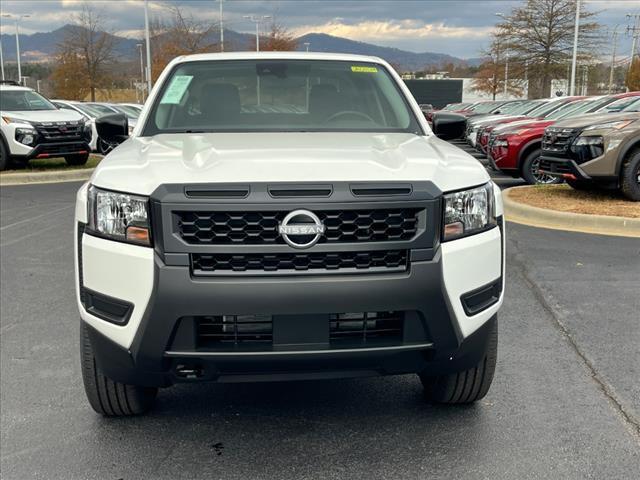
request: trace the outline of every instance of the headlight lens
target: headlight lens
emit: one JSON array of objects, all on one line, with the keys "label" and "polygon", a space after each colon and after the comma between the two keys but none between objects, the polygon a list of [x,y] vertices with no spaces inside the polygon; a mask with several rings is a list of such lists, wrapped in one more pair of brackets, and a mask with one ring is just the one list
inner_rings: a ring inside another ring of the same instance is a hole
[{"label": "headlight lens", "polygon": [[505,138],[498,138],[494,140],[492,144],[493,147],[504,147],[504,148],[508,147],[508,140]]},{"label": "headlight lens", "polygon": [[15,137],[16,141],[25,145],[31,146],[35,144],[35,141],[37,133],[35,129],[29,128],[17,128],[15,131]]},{"label": "headlight lens", "polygon": [[96,235],[120,241],[142,245],[151,246],[151,235],[149,215],[149,201],[147,197],[108,191],[91,186],[89,190],[88,214],[89,222],[87,229]]},{"label": "headlight lens", "polygon": [[589,126],[583,129],[585,131],[601,129],[623,129],[628,125],[634,122],[636,120],[624,120],[622,121],[608,122]]},{"label": "headlight lens", "polygon": [[442,240],[446,241],[478,233],[494,227],[497,223],[496,219],[493,186],[491,182],[483,186],[472,189],[444,195],[444,222]]}]

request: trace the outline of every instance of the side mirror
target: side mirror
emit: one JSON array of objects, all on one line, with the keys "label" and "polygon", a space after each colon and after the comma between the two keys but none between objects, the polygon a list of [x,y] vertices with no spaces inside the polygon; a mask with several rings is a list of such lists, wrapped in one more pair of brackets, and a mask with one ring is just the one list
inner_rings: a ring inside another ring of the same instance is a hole
[{"label": "side mirror", "polygon": [[433,116],[433,126],[432,128],[436,136],[444,140],[451,140],[464,137],[467,120],[465,116],[453,113],[439,112]]},{"label": "side mirror", "polygon": [[119,144],[128,139],[128,120],[125,114],[118,113],[112,113],[96,118],[95,124],[98,135],[101,139],[110,144]]}]

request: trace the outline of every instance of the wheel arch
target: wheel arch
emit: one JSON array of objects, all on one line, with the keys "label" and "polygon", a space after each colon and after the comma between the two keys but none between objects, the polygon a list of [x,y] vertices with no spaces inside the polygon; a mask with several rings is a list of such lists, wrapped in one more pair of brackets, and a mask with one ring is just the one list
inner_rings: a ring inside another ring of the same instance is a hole
[{"label": "wheel arch", "polygon": [[622,173],[622,166],[629,153],[635,149],[640,149],[640,131],[638,134],[633,136],[630,140],[626,142],[620,150],[616,163],[615,172],[615,177],[620,177]]},{"label": "wheel arch", "polygon": [[517,170],[522,173],[522,164],[523,162],[531,152],[542,147],[542,138],[535,138],[526,143],[520,150],[517,160]]}]

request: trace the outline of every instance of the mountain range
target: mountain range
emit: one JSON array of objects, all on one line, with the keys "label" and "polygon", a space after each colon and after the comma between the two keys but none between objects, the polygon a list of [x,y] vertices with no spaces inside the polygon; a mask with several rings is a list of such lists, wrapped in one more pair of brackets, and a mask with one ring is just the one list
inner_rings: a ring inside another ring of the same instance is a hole
[{"label": "mountain range", "polygon": [[[305,43],[309,43],[310,51],[360,54],[380,57],[406,71],[414,71],[430,66],[439,66],[449,62],[457,65],[477,65],[481,62],[481,58],[463,59],[440,53],[428,52],[417,53],[389,47],[385,47],[321,33],[309,33],[298,38],[298,50],[306,49]],[[49,61],[68,31],[75,28],[82,28],[72,25],[66,25],[50,32],[42,32],[31,34],[21,34],[19,38],[21,50],[21,57],[23,62],[44,62]],[[116,36],[115,48],[117,56],[123,60],[130,61],[136,59],[138,54],[137,45],[141,40]],[[227,43],[239,50],[247,50],[253,42],[253,34],[243,33],[225,29],[225,46]],[[15,61],[15,36],[11,34],[1,34],[4,61]]]}]

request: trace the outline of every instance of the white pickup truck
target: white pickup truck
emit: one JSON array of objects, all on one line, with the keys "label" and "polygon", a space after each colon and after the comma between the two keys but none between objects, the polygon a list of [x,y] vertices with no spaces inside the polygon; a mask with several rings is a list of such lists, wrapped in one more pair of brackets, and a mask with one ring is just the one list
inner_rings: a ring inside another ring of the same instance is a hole
[{"label": "white pickup truck", "polygon": [[124,116],[115,114],[97,119],[99,137],[121,143],[98,166],[89,182],[78,191],[75,218],[77,298],[81,319],[81,349],[84,384],[91,406],[102,415],[119,416],[143,413],[151,407],[159,388],[179,382],[287,380],[418,373],[429,401],[449,404],[474,402],[486,395],[493,378],[497,352],[497,314],[504,296],[504,228],[501,195],[483,167],[470,156],[437,137],[461,136],[465,124],[434,124],[434,135],[414,99],[392,67],[379,58],[337,54],[273,52],[205,54],[176,58],[162,73],[131,136]]}]

